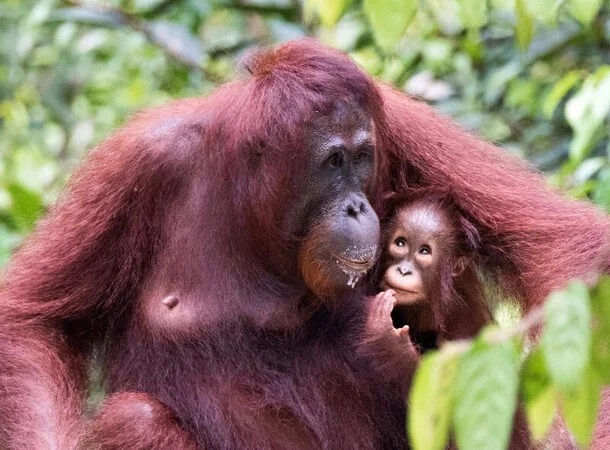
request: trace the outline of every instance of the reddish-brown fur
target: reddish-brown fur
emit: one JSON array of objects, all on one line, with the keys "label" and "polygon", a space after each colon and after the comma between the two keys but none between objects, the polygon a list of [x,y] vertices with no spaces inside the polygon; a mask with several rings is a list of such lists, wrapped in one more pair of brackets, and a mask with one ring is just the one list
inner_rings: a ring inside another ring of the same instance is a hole
[{"label": "reddish-brown fur", "polygon": [[[401,214],[408,214],[421,208],[429,208],[439,212],[439,217],[447,219],[446,228],[437,238],[436,248],[442,252],[436,256],[440,261],[439,273],[435,274],[435,286],[429,286],[428,298],[416,304],[395,306],[391,316],[376,320],[370,313],[362,346],[366,353],[376,358],[383,371],[388,374],[394,374],[394,378],[402,380],[403,390],[408,391],[418,357],[411,356],[413,343],[418,352],[437,347],[442,341],[472,338],[486,325],[492,323],[493,319],[485,294],[485,290],[477,270],[481,271],[479,250],[480,237],[476,228],[461,213],[445,188],[404,189],[400,195],[390,196],[387,203],[393,211],[383,229],[383,241],[387,244],[398,227],[402,226]],[[538,448],[531,439],[522,409],[518,409],[515,415],[512,434],[509,446],[509,450],[521,450]],[[373,280],[383,279],[383,274],[394,261],[387,261],[383,252]],[[551,434],[556,443],[565,443],[566,436],[564,427],[558,427]],[[408,326],[408,334],[398,337],[398,328],[388,333],[388,324],[390,328]],[[455,273],[457,258],[463,258],[466,265],[461,272]],[[371,303],[372,308],[378,303],[379,294]],[[449,442],[447,449],[456,449],[455,443]],[[399,366],[397,360],[403,360]]]},{"label": "reddish-brown fur", "polygon": [[178,418],[162,403],[147,394],[128,392],[114,395],[106,401],[82,440],[81,448],[89,450],[135,449],[142,448],[142,442],[149,442],[148,450],[166,450],[170,449],[189,450],[196,450],[197,447],[188,433],[180,424]]},{"label": "reddish-brown fur", "polygon": [[[415,188],[447,188],[464,217],[475,226],[480,236],[481,265],[494,275],[502,288],[516,299],[526,312],[542,302],[551,291],[561,287],[573,277],[594,281],[598,273],[610,271],[610,222],[608,216],[587,202],[571,200],[550,189],[542,175],[536,172],[523,161],[467,133],[423,103],[410,98],[388,86],[380,85],[387,123],[379,129],[378,143],[381,155],[372,203],[378,212],[382,223],[390,217],[392,194]],[[600,450],[610,447],[610,439],[607,424],[610,411],[610,400],[600,405],[600,415],[591,448]],[[568,434],[559,429],[550,440],[559,448],[572,448],[574,444]],[[452,320],[467,322],[470,318],[465,315]]]},{"label": "reddish-brown fur", "polygon": [[[115,434],[117,443],[129,443],[130,448],[152,448],[158,437],[175,434],[180,446],[186,432],[202,448],[398,448],[404,445],[404,408],[400,390],[371,369],[371,360],[353,351],[364,316],[364,295],[357,288],[327,307],[307,289],[298,270],[297,239],[280,231],[295,195],[293,182],[304,166],[303,131],[314,111],[326,111],[335,100],[353,99],[373,116],[377,131],[377,182],[370,192],[378,211],[385,211],[384,195],[412,186],[447,185],[481,234],[486,264],[504,273],[503,280],[529,306],[541,302],[547,292],[574,276],[589,276],[602,264],[607,264],[607,219],[585,204],[570,201],[548,190],[540,177],[503,152],[468,135],[421,104],[382,86],[385,120],[372,82],[344,57],[309,40],[287,44],[250,65],[253,77],[227,84],[209,98],[185,100],[142,113],[91,153],[64,195],[9,264],[0,295],[0,443],[10,449],[73,449],[80,439]],[[88,370],[92,360],[101,367],[108,393],[147,393],[149,397],[111,396],[89,429],[83,416]],[[149,424],[161,424],[159,433],[142,432],[141,416],[124,413],[139,407],[154,414]],[[180,308],[168,310],[161,301],[167,294],[179,297]]]},{"label": "reddish-brown fur", "polygon": [[487,269],[498,271],[503,287],[516,296],[527,309],[542,302],[549,292],[564,284],[571,278],[580,277],[591,280],[600,269],[607,270],[610,266],[608,239],[610,230],[608,217],[587,203],[567,199],[548,187],[543,177],[527,166],[525,162],[463,131],[449,120],[436,114],[429,106],[410,98],[387,86],[381,86],[385,112],[388,121],[385,127],[380,128],[378,141],[382,154],[374,205],[380,214],[382,220],[391,213],[384,198],[390,192],[397,192],[414,187],[447,187],[465,217],[475,225],[481,235],[483,264]]},{"label": "reddish-brown fur", "polygon": [[[363,292],[353,289],[327,307],[308,289],[298,271],[298,238],[282,232],[282,224],[290,221],[306,164],[302,133],[314,114],[323,113],[344,99],[379,117],[379,99],[374,84],[343,55],[308,40],[285,45],[251,63],[253,76],[224,86],[209,98],[184,100],[141,114],[94,150],[75,176],[65,194],[10,263],[1,294],[0,345],[0,443],[10,449],[73,449],[83,437],[87,444],[107,448],[129,442],[132,449],[159,445],[158,436],[177,436],[173,448],[183,445],[183,428],[200,448],[398,448],[404,444],[404,406],[399,391],[371,374],[369,360],[358,357],[352,347],[363,316]],[[109,397],[89,428],[82,415],[90,357],[102,370]],[[142,414],[127,411],[147,411],[153,416],[142,425]],[[145,393],[152,397],[133,397],[120,392]],[[173,295],[180,301],[177,307],[165,300]],[[145,432],[156,424],[162,428],[156,433]]]}]

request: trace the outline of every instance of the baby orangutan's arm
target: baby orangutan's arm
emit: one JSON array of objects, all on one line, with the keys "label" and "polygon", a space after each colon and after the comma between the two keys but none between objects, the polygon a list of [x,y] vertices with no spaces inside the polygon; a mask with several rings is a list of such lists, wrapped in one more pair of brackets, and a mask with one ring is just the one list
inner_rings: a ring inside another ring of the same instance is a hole
[{"label": "baby orangutan's arm", "polygon": [[406,394],[420,356],[409,336],[409,326],[404,326],[397,330],[393,325],[391,315],[392,310],[396,302],[395,292],[390,289],[379,293],[372,299],[368,309],[368,315],[364,327],[364,334],[359,350],[364,354],[372,357],[380,374],[388,381],[399,383]]}]

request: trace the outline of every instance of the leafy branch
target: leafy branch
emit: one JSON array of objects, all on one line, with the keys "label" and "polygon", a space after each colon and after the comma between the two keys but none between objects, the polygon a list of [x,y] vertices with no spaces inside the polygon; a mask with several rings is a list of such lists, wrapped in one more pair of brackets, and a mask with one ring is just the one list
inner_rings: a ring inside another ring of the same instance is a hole
[{"label": "leafy branch", "polygon": [[[125,26],[144,35],[149,42],[159,48],[171,57],[190,68],[200,71],[211,81],[219,81],[215,75],[207,71],[204,65],[207,55],[200,40],[184,27],[175,23],[160,21],[149,21],[142,19],[138,16],[120,8],[101,3],[84,0],[69,0],[69,4],[73,4],[76,8],[65,8],[56,16],[62,20],[70,20],[75,22],[90,23],[100,26],[113,27]],[[168,1],[161,4],[155,11],[164,11],[173,5],[176,1]]]},{"label": "leafy branch", "polygon": [[[582,281],[573,281],[563,290],[552,293],[542,307],[533,310],[515,326],[505,329],[490,327],[482,331],[477,338],[446,343],[440,350],[424,356],[416,374],[410,397],[409,434],[415,450],[442,450],[445,446],[452,426],[458,447],[462,449],[481,448],[501,450],[507,448],[511,434],[513,417],[518,401],[522,402],[530,429],[535,439],[543,439],[554,420],[558,408],[579,445],[586,447],[591,440],[602,385],[610,382],[610,353],[607,342],[610,320],[607,301],[610,296],[610,277],[603,277],[597,286],[590,291]],[[527,344],[523,337],[543,326],[541,339]]]}]

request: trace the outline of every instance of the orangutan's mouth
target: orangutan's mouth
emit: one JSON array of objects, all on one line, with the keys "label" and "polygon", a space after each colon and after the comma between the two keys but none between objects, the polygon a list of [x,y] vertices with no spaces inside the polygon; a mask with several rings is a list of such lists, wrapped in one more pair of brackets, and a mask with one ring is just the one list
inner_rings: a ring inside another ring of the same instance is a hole
[{"label": "orangutan's mouth", "polygon": [[349,270],[367,271],[372,265],[372,259],[360,260],[352,260],[336,257],[335,258],[337,263],[340,267],[345,268]]},{"label": "orangutan's mouth", "polygon": [[418,294],[418,291],[409,290],[401,288],[395,286],[391,283],[384,279],[380,284],[380,287],[385,290],[387,289],[391,289],[395,291],[396,293],[401,294],[399,293],[414,294]]},{"label": "orangutan's mouth", "polygon": [[416,291],[407,290],[393,287],[390,288],[397,292],[398,293],[416,294],[418,294],[418,292]]},{"label": "orangutan's mouth", "polygon": [[372,267],[373,261],[372,259],[360,260],[352,260],[335,256],[333,256],[338,266],[348,277],[347,285],[352,288],[354,288],[356,284],[363,275]]}]

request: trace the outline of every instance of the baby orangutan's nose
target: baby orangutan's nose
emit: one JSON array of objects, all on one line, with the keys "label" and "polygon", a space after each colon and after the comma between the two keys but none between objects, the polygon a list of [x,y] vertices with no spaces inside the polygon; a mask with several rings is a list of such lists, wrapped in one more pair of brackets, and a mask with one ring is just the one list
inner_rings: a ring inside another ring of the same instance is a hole
[{"label": "baby orangutan's nose", "polygon": [[412,271],[410,267],[406,266],[398,265],[397,267],[397,271],[403,276],[412,275],[413,272]]}]

